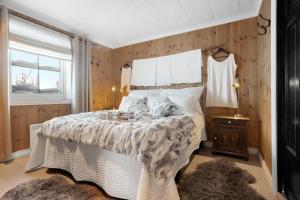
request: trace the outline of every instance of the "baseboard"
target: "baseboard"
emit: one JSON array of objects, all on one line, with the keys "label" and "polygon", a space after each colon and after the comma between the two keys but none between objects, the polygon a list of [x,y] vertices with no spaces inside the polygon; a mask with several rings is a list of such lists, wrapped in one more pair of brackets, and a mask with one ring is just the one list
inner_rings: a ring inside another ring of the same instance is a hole
[{"label": "baseboard", "polygon": [[[258,155],[259,154],[259,150],[256,148],[252,147],[248,147],[248,153],[252,155]],[[213,147],[213,142],[209,141],[204,141],[203,144],[204,147],[211,148]]]},{"label": "baseboard", "polygon": [[11,159],[21,158],[19,157],[21,157],[30,155],[31,149],[26,149],[12,153]]},{"label": "baseboard", "polygon": [[203,144],[204,147],[211,148],[213,147],[213,142],[209,141],[204,141]]},{"label": "baseboard", "polygon": [[259,154],[259,150],[256,148],[252,147],[248,147],[248,153],[252,155],[258,155]]},{"label": "baseboard", "polygon": [[259,161],[261,164],[261,166],[266,176],[267,180],[272,188],[272,176],[262,156],[260,152],[258,152],[258,155]]}]

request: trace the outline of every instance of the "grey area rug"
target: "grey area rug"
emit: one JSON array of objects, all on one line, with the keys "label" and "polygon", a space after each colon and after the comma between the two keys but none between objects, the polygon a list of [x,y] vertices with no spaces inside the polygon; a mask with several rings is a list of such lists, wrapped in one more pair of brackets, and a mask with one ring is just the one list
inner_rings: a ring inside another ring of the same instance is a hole
[{"label": "grey area rug", "polygon": [[[254,183],[255,179],[251,174],[235,166],[233,162],[223,159],[212,161],[200,164],[193,173],[183,175],[178,184],[178,188],[181,200],[264,200],[264,198],[255,191],[249,184]],[[97,186],[90,184],[83,184],[79,183],[70,185],[65,177],[56,175],[49,179],[37,179],[21,184],[7,192],[0,200],[82,200],[115,200],[116,198],[109,197]]]}]

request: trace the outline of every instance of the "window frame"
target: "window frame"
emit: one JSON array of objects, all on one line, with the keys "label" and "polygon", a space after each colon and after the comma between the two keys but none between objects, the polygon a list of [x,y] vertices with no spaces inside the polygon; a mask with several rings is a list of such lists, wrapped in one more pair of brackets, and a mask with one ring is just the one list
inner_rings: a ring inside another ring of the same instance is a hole
[{"label": "window frame", "polygon": [[[72,64],[72,60],[69,60],[61,58],[51,55],[40,54],[35,52],[26,51],[25,49],[17,48],[9,46],[8,48],[9,56],[8,54],[9,66],[9,87],[10,101],[11,105],[26,105],[49,104],[67,104],[71,103],[71,99],[67,98],[66,83],[66,62],[71,62]],[[28,53],[30,53],[37,56],[38,57],[37,64],[37,68],[32,68],[38,70],[38,87],[40,87],[39,84],[39,70],[53,71],[55,70],[48,70],[44,68],[40,69],[40,65],[39,61],[40,57],[41,56],[58,59],[59,60],[60,74],[60,82],[59,93],[49,93],[17,94],[12,92],[12,66],[31,68],[24,65],[13,65],[13,63],[11,59],[11,51],[14,51],[12,50]]]}]

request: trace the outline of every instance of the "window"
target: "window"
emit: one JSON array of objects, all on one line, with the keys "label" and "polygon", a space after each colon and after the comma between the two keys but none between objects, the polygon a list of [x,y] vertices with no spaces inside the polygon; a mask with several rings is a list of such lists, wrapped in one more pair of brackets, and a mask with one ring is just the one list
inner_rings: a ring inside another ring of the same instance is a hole
[{"label": "window", "polygon": [[49,101],[56,103],[64,101],[69,103],[71,86],[71,67],[72,59],[70,39],[69,37],[57,32],[53,31],[11,15],[9,19],[9,53],[10,75],[10,96],[13,104],[49,103]]},{"label": "window", "polygon": [[71,67],[71,60],[63,60],[58,58],[40,55],[29,52],[22,50],[18,50],[11,48],[9,53],[10,57],[10,60],[12,95],[25,94],[49,94],[63,97],[64,93],[65,77],[65,72],[71,70],[66,70],[67,67]]}]

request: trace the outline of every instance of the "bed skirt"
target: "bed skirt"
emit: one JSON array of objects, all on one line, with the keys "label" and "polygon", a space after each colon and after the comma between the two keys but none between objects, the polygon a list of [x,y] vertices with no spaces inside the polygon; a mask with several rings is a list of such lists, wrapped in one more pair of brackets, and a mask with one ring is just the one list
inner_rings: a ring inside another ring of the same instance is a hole
[{"label": "bed skirt", "polygon": [[26,167],[26,171],[34,170],[34,169],[42,167],[62,169],[72,174],[75,180],[80,181],[87,181],[95,183],[103,189],[110,196],[126,199],[139,200],[180,200],[174,178],[178,171],[183,167],[189,163],[189,158],[191,154],[199,146],[191,146],[184,152],[181,155],[171,170],[173,175],[172,178],[161,183],[156,182],[151,176],[146,167],[140,162],[131,157],[102,149],[97,146],[93,146],[74,142],[69,142],[61,139],[49,138],[42,136],[38,136],[35,147],[33,148],[30,159]]}]

